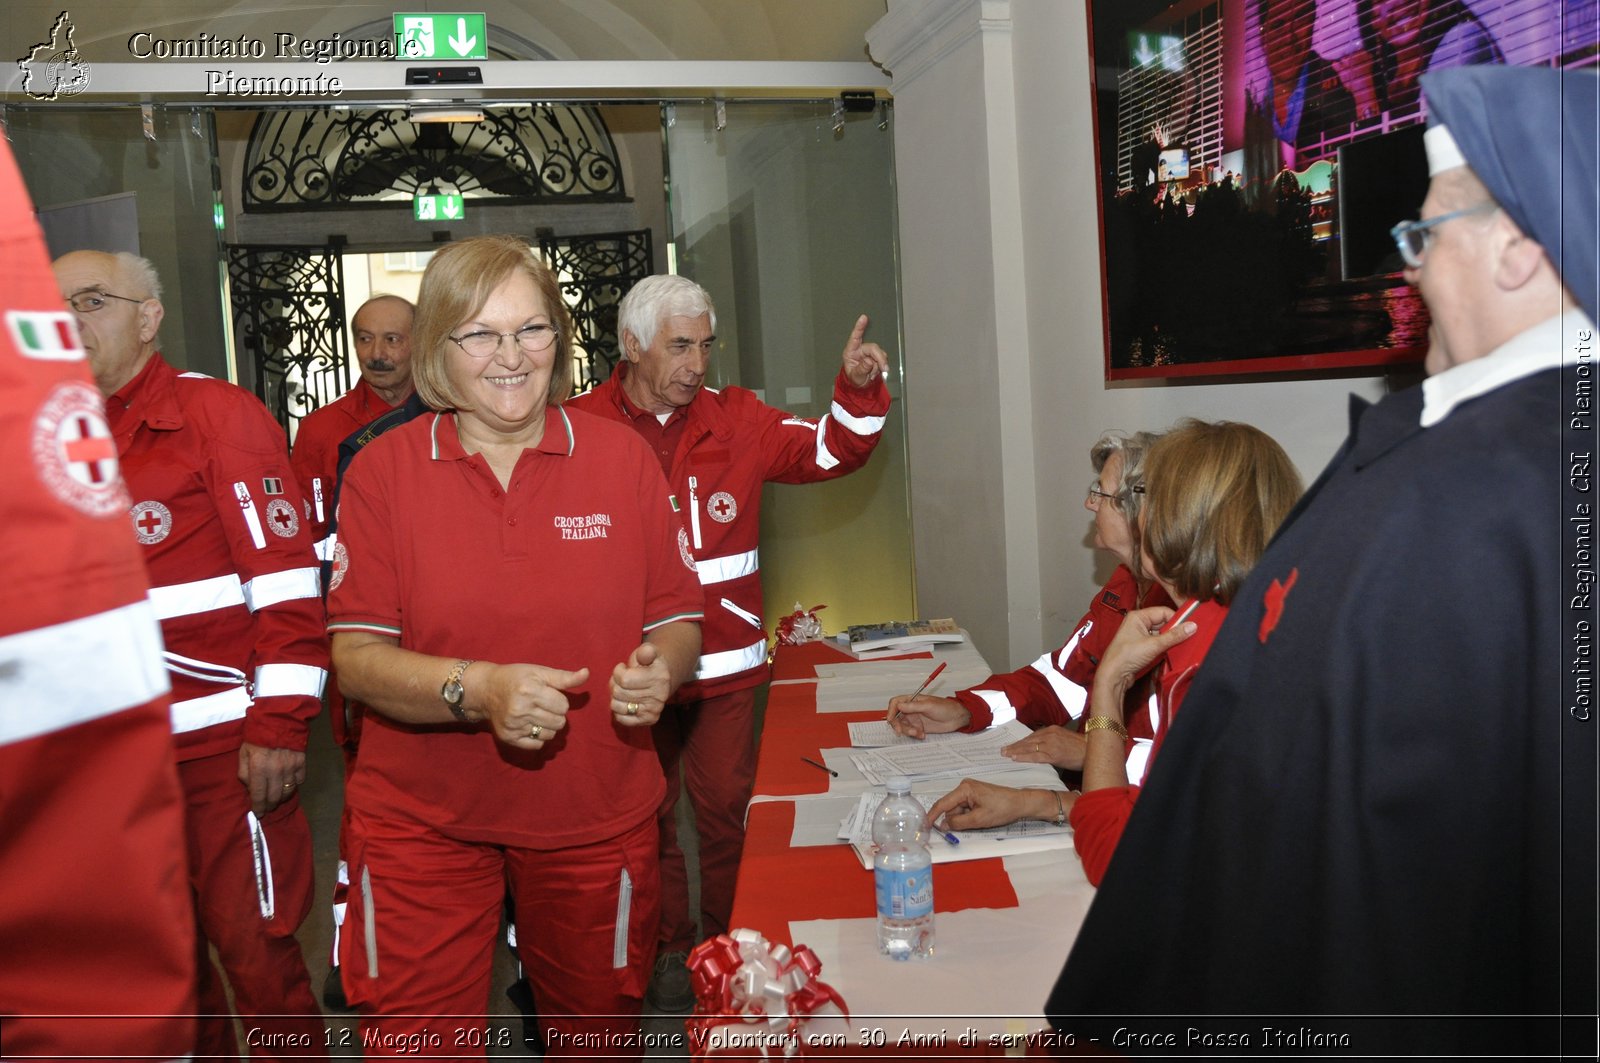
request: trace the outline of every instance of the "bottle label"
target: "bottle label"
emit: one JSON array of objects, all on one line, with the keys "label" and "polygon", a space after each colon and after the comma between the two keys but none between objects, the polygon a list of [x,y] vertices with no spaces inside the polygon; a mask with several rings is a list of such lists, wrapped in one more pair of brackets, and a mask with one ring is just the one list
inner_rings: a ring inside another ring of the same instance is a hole
[{"label": "bottle label", "polygon": [[897,919],[917,919],[932,915],[933,910],[932,891],[932,867],[921,869],[899,871],[880,868],[875,869],[875,878],[877,910],[880,916]]}]

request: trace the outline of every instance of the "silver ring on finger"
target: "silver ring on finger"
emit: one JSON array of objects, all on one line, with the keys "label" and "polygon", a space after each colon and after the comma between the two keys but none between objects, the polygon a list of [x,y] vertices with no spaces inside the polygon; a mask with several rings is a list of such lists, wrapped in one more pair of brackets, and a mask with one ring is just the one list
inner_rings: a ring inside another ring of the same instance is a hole
[{"label": "silver ring on finger", "polygon": [[636,716],[641,707],[640,703],[633,701],[626,703],[625,710],[626,714],[631,717]]},{"label": "silver ring on finger", "polygon": [[535,740],[539,739],[543,731],[542,726],[536,723],[531,725],[528,733],[528,737]]}]

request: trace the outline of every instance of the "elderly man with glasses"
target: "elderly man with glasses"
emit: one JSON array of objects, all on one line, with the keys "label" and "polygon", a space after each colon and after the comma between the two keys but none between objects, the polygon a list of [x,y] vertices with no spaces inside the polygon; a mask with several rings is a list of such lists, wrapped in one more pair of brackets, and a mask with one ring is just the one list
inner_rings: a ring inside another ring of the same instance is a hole
[{"label": "elderly man with glasses", "polygon": [[1397,227],[1395,236],[1433,320],[1424,383],[1371,404],[1353,402],[1351,435],[1256,566],[1197,678],[1046,1008],[1055,1027],[1085,1034],[1135,1012],[1176,1017],[1141,1023],[1141,1035],[1173,1033],[1183,1044],[1392,1055],[1593,1055],[1595,1051],[1596,743],[1593,697],[1593,367],[1600,206],[1599,79],[1590,72],[1479,66],[1424,75],[1431,182],[1418,222]]},{"label": "elderly man with glasses", "polygon": [[150,262],[129,254],[79,250],[54,262],[55,281],[75,315],[133,504],[129,532],[140,543],[161,625],[172,689],[171,719],[185,804],[189,878],[199,939],[199,1039],[195,1055],[237,1055],[230,1003],[207,951],[214,945],[232,991],[233,1009],[254,1030],[251,1057],[324,1053],[324,1029],[295,933],[309,910],[313,887],[309,828],[298,801],[310,720],[318,714],[328,660],[317,567],[281,429],[256,397],[231,384],[173,368],[157,351],[157,331],[164,315],[159,280]]}]

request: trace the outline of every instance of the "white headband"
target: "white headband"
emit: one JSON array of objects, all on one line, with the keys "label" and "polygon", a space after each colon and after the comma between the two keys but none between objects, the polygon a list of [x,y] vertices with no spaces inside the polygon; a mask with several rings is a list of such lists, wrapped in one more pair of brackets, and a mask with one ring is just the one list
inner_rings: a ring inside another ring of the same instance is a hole
[{"label": "white headband", "polygon": [[1449,129],[1442,125],[1435,125],[1425,130],[1424,143],[1429,165],[1430,178],[1443,172],[1468,165]]}]

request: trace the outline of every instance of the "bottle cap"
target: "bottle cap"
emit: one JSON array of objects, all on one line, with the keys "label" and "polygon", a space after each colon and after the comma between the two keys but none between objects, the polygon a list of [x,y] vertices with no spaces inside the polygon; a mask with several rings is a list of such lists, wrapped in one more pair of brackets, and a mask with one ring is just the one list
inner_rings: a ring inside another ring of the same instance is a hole
[{"label": "bottle cap", "polygon": [[894,776],[887,780],[887,790],[891,793],[909,793],[911,788],[911,783],[909,777],[905,776]]}]

